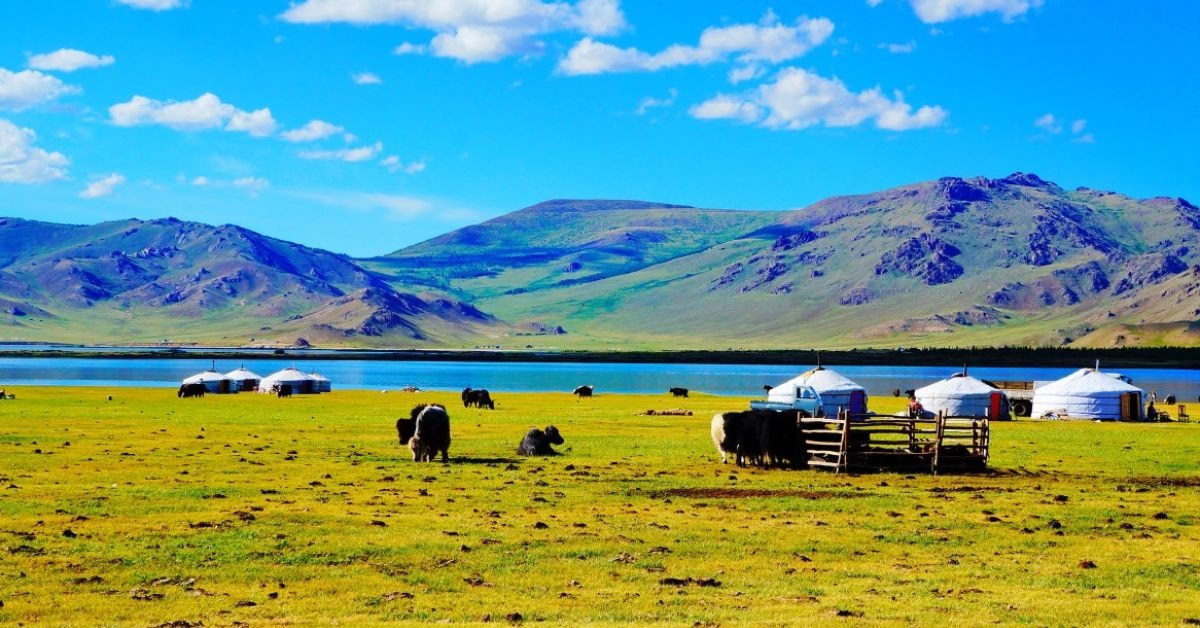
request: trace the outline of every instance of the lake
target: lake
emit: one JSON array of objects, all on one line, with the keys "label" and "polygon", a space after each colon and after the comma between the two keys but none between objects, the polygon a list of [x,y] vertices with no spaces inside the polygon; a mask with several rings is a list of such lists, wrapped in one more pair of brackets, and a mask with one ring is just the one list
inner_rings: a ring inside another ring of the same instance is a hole
[{"label": "lake", "polygon": [[[777,385],[811,368],[811,364],[786,365],[684,364],[569,362],[522,362],[334,360],[259,359],[216,361],[217,370],[227,372],[243,366],[262,376],[293,365],[306,372],[315,371],[331,379],[334,389],[396,390],[411,385],[422,389],[458,391],[467,386],[501,392],[568,392],[578,385],[592,384],[598,393],[665,393],[669,387],[678,386],[716,395],[760,397],[764,384]],[[211,360],[156,358],[134,359],[42,357],[0,357],[0,388],[26,386],[106,386],[177,387],[183,378],[212,367]],[[890,395],[893,389],[916,388],[951,375],[956,369],[950,366],[829,366],[868,389],[870,395]],[[1200,371],[1188,369],[1123,369],[1136,385],[1161,397],[1175,393],[1182,401],[1200,398]],[[1049,368],[977,367],[970,369],[969,374],[985,379],[1051,381],[1073,372],[1074,368]]]}]

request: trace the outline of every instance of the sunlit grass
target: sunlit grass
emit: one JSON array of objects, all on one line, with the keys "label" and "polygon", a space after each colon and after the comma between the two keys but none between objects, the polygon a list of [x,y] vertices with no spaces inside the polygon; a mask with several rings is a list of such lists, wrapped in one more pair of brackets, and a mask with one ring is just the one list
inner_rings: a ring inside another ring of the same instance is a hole
[{"label": "sunlit grass", "polygon": [[[496,394],[497,411],[465,410],[454,395],[345,392],[281,400],[253,394],[180,400],[171,391],[146,389],[44,388],[11,390],[18,398],[0,403],[0,624],[205,623],[352,623],[507,620],[618,623],[789,623],[842,616],[886,623],[1174,624],[1199,616],[1200,425],[1144,425],[1022,421],[994,425],[992,474],[982,476],[836,475],[821,472],[741,469],[721,465],[707,434],[713,412],[745,407],[747,400],[701,395],[679,400],[661,396],[605,395],[581,402],[566,394]],[[396,441],[393,422],[419,400],[447,403],[453,419],[452,464],[414,464]],[[567,441],[559,458],[522,459],[514,451],[528,427],[557,424]],[[644,416],[645,409],[688,408],[695,416]],[[898,409],[897,399],[874,400],[880,412]]]}]

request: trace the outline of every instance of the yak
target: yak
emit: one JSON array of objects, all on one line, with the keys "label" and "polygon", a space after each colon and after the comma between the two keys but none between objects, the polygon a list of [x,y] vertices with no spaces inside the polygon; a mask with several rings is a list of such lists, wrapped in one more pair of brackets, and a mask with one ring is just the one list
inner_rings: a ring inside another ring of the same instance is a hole
[{"label": "yak", "polygon": [[577,395],[579,398],[588,397],[592,397],[594,392],[594,385],[585,385],[583,386],[579,386],[574,389],[573,394]]},{"label": "yak", "polygon": [[519,445],[518,454],[525,456],[558,455],[551,445],[560,445],[565,442],[555,425],[548,425],[544,430],[533,428],[529,430]]},{"label": "yak", "polygon": [[204,383],[185,383],[180,386],[177,395],[179,398],[198,397],[204,397],[206,390]]},{"label": "yak", "polygon": [[468,387],[464,389],[461,395],[464,407],[469,407],[473,405],[478,408],[495,409],[495,404],[487,389],[473,389]]},{"label": "yak", "polygon": [[448,462],[448,449],[451,443],[449,416],[444,406],[436,404],[420,404],[413,408],[408,419],[402,418],[397,420],[396,427],[400,443],[408,445],[413,454],[413,460],[417,462],[432,461],[437,453],[441,452],[443,463]]},{"label": "yak", "polygon": [[667,391],[676,398],[681,397],[687,398],[689,395],[689,391],[687,388],[677,387],[672,387]]}]

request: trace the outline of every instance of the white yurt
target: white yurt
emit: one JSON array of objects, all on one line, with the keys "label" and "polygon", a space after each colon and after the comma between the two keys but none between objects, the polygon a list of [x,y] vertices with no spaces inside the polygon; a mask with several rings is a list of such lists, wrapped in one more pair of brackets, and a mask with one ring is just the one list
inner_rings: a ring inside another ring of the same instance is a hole
[{"label": "white yurt", "polygon": [[234,390],[248,392],[257,390],[262,377],[248,370],[243,365],[237,369],[225,374],[226,377],[231,380]]},{"label": "white yurt", "polygon": [[315,371],[308,374],[313,383],[313,393],[327,393],[331,392],[331,381],[322,375],[317,373]]},{"label": "white yurt", "polygon": [[233,387],[231,380],[225,375],[213,370],[209,370],[196,374],[186,378],[181,382],[185,385],[199,383],[204,385],[207,393],[213,393],[222,394],[236,392],[238,391]]},{"label": "white yurt", "polygon": [[818,366],[768,391],[768,401],[791,404],[795,401],[798,387],[809,386],[816,390],[820,396],[825,415],[829,417],[837,416],[839,408],[845,409],[852,414],[865,414],[867,410],[867,396],[865,388],[833,370]]},{"label": "white yurt", "polygon": [[987,417],[993,420],[1006,420],[1010,418],[1007,399],[1004,393],[971,376],[957,373],[950,377],[916,390],[915,397],[925,411],[936,414],[942,411],[948,416]]},{"label": "white yurt", "polygon": [[1098,420],[1140,420],[1144,418],[1142,404],[1145,394],[1143,390],[1123,381],[1115,374],[1105,373],[1093,368],[1083,368],[1061,379],[1038,386],[1034,391],[1032,416],[1041,417],[1049,414],[1058,415],[1064,418]]},{"label": "white yurt", "polygon": [[259,382],[259,393],[272,393],[276,386],[289,385],[293,394],[307,394],[314,393],[314,383],[309,375],[293,367],[288,367],[266,376]]}]

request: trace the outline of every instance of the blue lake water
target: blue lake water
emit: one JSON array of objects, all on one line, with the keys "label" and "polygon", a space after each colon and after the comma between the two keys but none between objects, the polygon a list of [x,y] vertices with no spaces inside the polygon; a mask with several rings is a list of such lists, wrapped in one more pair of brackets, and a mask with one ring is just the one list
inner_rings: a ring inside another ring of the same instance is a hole
[{"label": "blue lake water", "polygon": [[[566,363],[510,363],[442,361],[312,360],[264,359],[216,361],[216,369],[225,373],[243,365],[261,376],[292,365],[306,372],[315,371],[331,379],[334,389],[394,390],[410,385],[429,390],[460,390],[467,386],[495,391],[533,392],[568,391],[581,384],[595,385],[597,393],[665,393],[669,387],[679,386],[711,394],[750,397],[761,397],[763,384],[777,385],[812,367],[808,364],[793,365]],[[212,367],[211,360],[29,357],[0,358],[0,388],[17,388],[21,386],[129,386],[174,387],[185,377]],[[869,395],[890,395],[893,389],[916,388],[951,375],[956,369],[949,366],[829,366],[868,389]],[[1200,369],[1123,369],[1136,385],[1161,397],[1174,393],[1182,400],[1200,399]],[[972,367],[969,374],[986,379],[1050,381],[1073,372],[1075,368]]]}]

